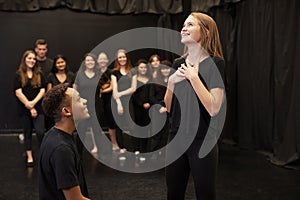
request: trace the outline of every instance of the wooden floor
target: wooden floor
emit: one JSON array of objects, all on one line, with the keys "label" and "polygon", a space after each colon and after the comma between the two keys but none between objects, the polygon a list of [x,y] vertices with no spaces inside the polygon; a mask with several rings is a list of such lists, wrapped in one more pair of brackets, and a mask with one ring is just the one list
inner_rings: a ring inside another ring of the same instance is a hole
[{"label": "wooden floor", "polygon": [[[283,168],[273,165],[261,154],[252,151],[242,150],[234,146],[220,143],[220,161],[218,173],[217,194],[217,199],[222,200],[300,200],[300,171]],[[164,169],[153,172],[145,173],[127,173],[114,170],[102,164],[86,151],[83,151],[83,163],[89,191],[91,199],[114,200],[161,200],[166,199],[166,187],[164,175]],[[26,168],[23,155],[23,144],[20,143],[17,135],[6,135],[0,135],[0,152],[1,156],[0,169],[0,200],[20,199],[25,200],[31,200],[38,199],[38,176],[37,167],[31,168]],[[186,199],[189,200],[195,199],[192,180],[190,180],[186,194]],[[37,157],[38,151],[35,145],[35,157]],[[38,143],[35,138],[34,143]]]}]

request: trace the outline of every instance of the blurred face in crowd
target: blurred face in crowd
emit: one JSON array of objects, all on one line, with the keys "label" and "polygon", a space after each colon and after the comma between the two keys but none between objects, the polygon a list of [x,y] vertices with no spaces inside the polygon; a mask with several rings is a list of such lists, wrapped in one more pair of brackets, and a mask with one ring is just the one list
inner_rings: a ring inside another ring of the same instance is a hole
[{"label": "blurred face in crowd", "polygon": [[100,53],[97,60],[98,63],[100,68],[108,67],[107,66],[107,65],[109,61],[107,55],[104,53]]},{"label": "blurred face in crowd", "polygon": [[93,69],[95,66],[95,61],[93,57],[91,56],[86,56],[85,59],[85,64],[86,68],[91,69]]},{"label": "blurred face in crowd", "polygon": [[151,59],[151,63],[152,67],[157,68],[159,67],[160,61],[158,58],[159,57],[154,56],[156,57],[153,57],[152,61]]},{"label": "blurred face in crowd", "polygon": [[127,62],[127,58],[125,53],[123,52],[119,52],[117,55],[117,60],[119,64],[119,65],[124,66],[126,66]]},{"label": "blurred face in crowd", "polygon": [[62,58],[58,58],[56,61],[56,67],[58,70],[59,71],[64,71],[66,68],[66,63],[67,65],[66,61]]},{"label": "blurred face in crowd", "polygon": [[147,70],[147,65],[144,63],[140,63],[138,66],[138,72],[139,74],[144,76],[145,74],[146,76]]},{"label": "blurred face in crowd", "polygon": [[42,60],[46,59],[46,55],[47,51],[48,51],[47,46],[46,44],[38,44],[35,49],[35,51],[37,55],[38,60]]},{"label": "blurred face in crowd", "polygon": [[25,61],[26,67],[31,69],[35,66],[36,62],[36,55],[32,53],[30,53],[25,57]]},{"label": "blurred face in crowd", "polygon": [[164,77],[168,77],[170,74],[171,69],[168,67],[163,67],[161,70],[161,72]]}]

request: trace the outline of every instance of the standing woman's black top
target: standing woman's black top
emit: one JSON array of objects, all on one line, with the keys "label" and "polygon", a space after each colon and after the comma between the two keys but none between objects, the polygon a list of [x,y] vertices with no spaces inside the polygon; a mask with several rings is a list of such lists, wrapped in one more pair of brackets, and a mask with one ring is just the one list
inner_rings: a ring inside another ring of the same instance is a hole
[{"label": "standing woman's black top", "polygon": [[69,83],[69,87],[72,87],[75,81],[75,74],[73,72],[69,71],[66,74],[66,80],[64,82],[60,82],[57,77],[56,74],[57,73],[50,73],[47,79],[47,83],[51,83],[53,87],[59,84],[64,83]]},{"label": "standing woman's black top", "polygon": [[[30,77],[23,88],[20,75],[21,74],[17,71],[15,75],[14,84],[14,91],[20,88],[22,88],[22,91],[23,93],[29,101],[33,100],[39,93],[41,89],[46,87],[45,80],[44,82],[44,78],[41,74],[41,86],[39,87],[33,87],[31,84],[32,79]],[[24,104],[18,99],[18,112],[20,116],[25,114],[31,116],[30,110],[26,108]],[[33,107],[37,110],[38,115],[39,114],[43,114],[43,110],[41,105],[42,99]]]},{"label": "standing woman's black top", "polygon": [[[196,135],[196,139],[202,140],[205,138],[209,125],[211,117],[204,107],[194,91],[191,84],[188,80],[183,80],[175,85],[173,93],[172,102],[170,112],[170,139],[176,135],[178,130],[181,125],[185,127],[186,131],[185,132],[186,136],[189,137]],[[225,89],[223,80],[225,80],[225,67],[224,60],[218,57],[212,57],[204,59],[199,65],[199,76],[202,82],[208,90],[215,88],[221,88]],[[180,58],[175,60],[172,67],[176,70],[185,62],[185,58]],[[190,133],[190,127],[194,127],[198,125],[197,133]],[[194,117],[199,113],[194,113],[198,110],[199,107],[200,113],[200,120]],[[181,104],[179,103],[179,99],[181,99]]]}]

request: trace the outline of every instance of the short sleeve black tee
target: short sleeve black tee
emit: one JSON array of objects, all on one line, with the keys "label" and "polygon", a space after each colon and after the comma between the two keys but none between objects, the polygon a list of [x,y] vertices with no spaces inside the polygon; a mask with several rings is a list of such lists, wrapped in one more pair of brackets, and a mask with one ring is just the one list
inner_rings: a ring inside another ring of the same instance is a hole
[{"label": "short sleeve black tee", "polygon": [[121,74],[121,72],[116,70],[115,69],[112,73],[112,75],[116,76],[118,85],[118,91],[120,92],[125,90],[131,87],[132,75],[131,71],[129,72],[125,75]]},{"label": "short sleeve black tee", "polygon": [[[31,84],[31,79],[28,79],[28,80],[25,85],[26,86],[22,86],[21,77],[20,78],[20,73],[17,71],[15,75],[15,77],[13,85],[13,90],[16,91],[16,90],[21,88],[23,93],[29,101],[33,100],[39,93],[42,88],[45,88],[45,82],[43,76],[41,76],[41,86],[39,87],[33,87]],[[18,111],[20,115],[26,114],[31,115],[30,110],[28,110],[22,102],[18,99]],[[42,99],[38,102],[37,102],[34,108],[36,109],[39,114],[43,113],[42,107],[41,105]]]},{"label": "short sleeve black tee", "polygon": [[[120,92],[126,90],[131,87],[132,82],[132,78],[134,74],[135,73],[133,69],[126,74],[125,75],[121,74],[121,72],[117,70],[113,70],[112,75],[114,75],[117,79],[118,91]],[[126,99],[130,99],[130,96],[132,95],[125,95],[120,98],[120,99],[124,106],[125,104],[122,102],[126,102],[125,98]]]},{"label": "short sleeve black tee", "polygon": [[80,186],[81,192],[83,196],[88,197],[88,193],[84,175],[80,160],[80,157],[77,151],[75,144],[73,140],[73,136],[54,127],[48,131],[43,139],[40,149],[39,170],[39,193],[40,199],[46,200],[49,199],[65,199],[63,192],[63,189],[72,188],[70,187]]},{"label": "short sleeve black tee", "polygon": [[95,96],[98,84],[100,78],[100,74],[96,71],[94,76],[92,77],[88,77],[83,70],[79,70],[76,76],[75,83],[77,85],[77,89],[80,94],[81,97],[87,100],[87,105],[89,110],[95,106]]},{"label": "short sleeve black tee", "polygon": [[42,73],[47,83],[48,81],[46,80],[48,76],[51,72],[51,71],[53,64],[53,60],[49,58],[48,58],[45,60],[41,61],[37,60],[37,64],[41,67]]},{"label": "short sleeve black tee", "polygon": [[[183,126],[186,131],[186,135],[193,134],[189,130],[193,127],[197,127],[196,138],[200,139],[204,139],[206,135],[209,125],[211,117],[202,104],[192,87],[190,82],[187,80],[183,80],[175,85],[172,101],[170,113],[170,134],[174,136],[178,131],[180,126]],[[224,60],[218,57],[212,57],[204,60],[200,63],[199,68],[199,73],[198,75],[206,88],[210,90],[214,88],[221,88],[225,89],[224,83],[225,79],[225,69]],[[176,71],[185,61],[185,58],[180,58],[174,62],[173,67]],[[198,117],[200,112],[200,117]]]},{"label": "short sleeve black tee", "polygon": [[74,85],[75,78],[75,74],[73,72],[69,71],[68,70],[66,80],[64,82],[60,82],[57,77],[55,73],[50,73],[47,79],[48,82],[46,83],[51,83],[53,87],[54,86],[55,86],[62,83],[69,83],[69,87],[72,87],[73,83]]}]

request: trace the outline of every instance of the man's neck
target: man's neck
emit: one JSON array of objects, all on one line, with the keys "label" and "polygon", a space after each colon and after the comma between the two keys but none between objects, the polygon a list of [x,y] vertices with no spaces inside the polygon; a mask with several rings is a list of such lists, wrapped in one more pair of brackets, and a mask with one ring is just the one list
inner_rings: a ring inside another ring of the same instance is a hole
[{"label": "man's neck", "polygon": [[47,60],[47,59],[46,55],[45,57],[38,57],[37,55],[37,60],[39,61],[43,61]]},{"label": "man's neck", "polygon": [[65,132],[71,135],[72,135],[75,129],[75,125],[74,121],[67,118],[68,119],[63,119],[60,121],[55,123],[55,128],[56,128]]}]

